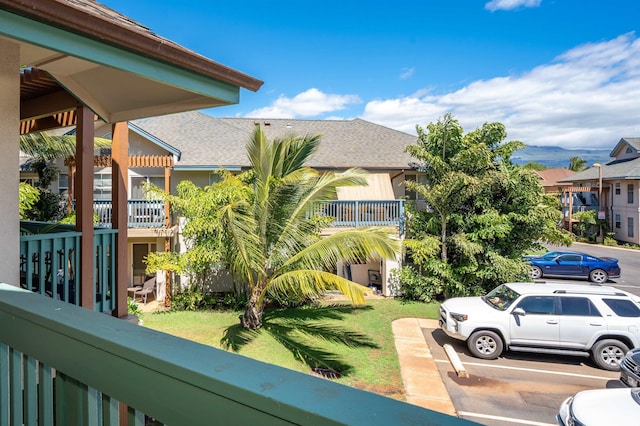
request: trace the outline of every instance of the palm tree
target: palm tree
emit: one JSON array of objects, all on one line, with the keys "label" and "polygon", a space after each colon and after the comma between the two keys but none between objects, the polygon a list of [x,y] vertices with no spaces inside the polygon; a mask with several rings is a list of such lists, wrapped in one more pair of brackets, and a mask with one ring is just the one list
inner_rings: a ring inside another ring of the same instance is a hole
[{"label": "palm tree", "polygon": [[[50,161],[56,159],[76,155],[76,140],[75,136],[63,135],[53,135],[41,132],[22,135],[20,137],[20,151],[32,157],[41,159],[45,161]],[[111,145],[111,140],[100,138],[94,138],[94,148],[107,147]]]},{"label": "palm tree", "polygon": [[365,183],[364,172],[354,169],[341,173],[320,173],[304,165],[316,151],[320,140],[320,136],[291,137],[268,142],[261,128],[257,126],[247,146],[251,166],[252,176],[248,184],[251,189],[251,199],[234,202],[223,208],[225,224],[233,246],[230,262],[234,275],[247,283],[250,295],[241,322],[244,328],[259,329],[262,325],[262,315],[268,295],[275,296],[315,297],[330,289],[338,289],[355,304],[364,304],[368,288],[327,271],[339,261],[356,262],[374,258],[395,258],[401,246],[384,228],[364,228],[343,231],[321,239],[315,222],[307,218],[307,213],[314,202],[334,198],[337,186],[360,185]]},{"label": "palm tree", "polygon": [[570,158],[569,170],[576,171],[574,172],[579,172],[587,169],[587,161],[578,156],[574,156]]}]

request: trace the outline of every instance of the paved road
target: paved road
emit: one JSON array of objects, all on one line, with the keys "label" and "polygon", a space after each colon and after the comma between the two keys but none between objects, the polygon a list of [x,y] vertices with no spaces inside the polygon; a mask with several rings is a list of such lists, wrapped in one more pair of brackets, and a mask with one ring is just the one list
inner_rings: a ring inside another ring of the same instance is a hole
[{"label": "paved road", "polygon": [[[503,426],[508,425],[554,425],[557,412],[563,400],[579,391],[589,389],[622,386],[618,380],[619,373],[602,370],[595,367],[588,358],[578,357],[516,353],[507,353],[495,360],[482,360],[471,356],[464,343],[448,338],[440,329],[423,329],[423,333],[454,406],[460,417],[487,425]],[[449,343],[456,351],[470,376],[469,378],[458,378],[443,348],[444,343]]]},{"label": "paved road", "polygon": [[[580,243],[574,243],[570,248],[560,247],[548,246],[550,250],[572,250],[579,251],[600,257],[613,257],[618,259],[621,270],[621,277],[610,279],[607,284],[640,296],[640,250],[624,249],[599,245],[586,244]],[[554,278],[552,280],[563,280]]]}]

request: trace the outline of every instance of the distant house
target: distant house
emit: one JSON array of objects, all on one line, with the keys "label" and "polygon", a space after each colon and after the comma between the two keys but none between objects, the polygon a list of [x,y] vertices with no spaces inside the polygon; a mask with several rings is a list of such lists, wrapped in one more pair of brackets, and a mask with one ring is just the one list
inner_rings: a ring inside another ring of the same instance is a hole
[{"label": "distant house", "polygon": [[[640,221],[639,199],[640,195],[640,138],[632,138],[628,137],[620,139],[609,155],[613,159],[605,164],[599,164],[560,181],[573,185],[564,189],[566,195],[579,193],[595,195],[596,204],[590,203],[589,208],[596,209],[600,212],[600,217],[606,219],[616,240],[640,245],[640,234],[638,225]],[[575,209],[565,204],[565,221],[569,220]],[[597,196],[601,194],[601,203],[597,202]],[[571,200],[575,198],[568,196],[564,199]]]},{"label": "distant house", "polygon": [[[407,146],[416,143],[415,136],[359,119],[347,120],[315,120],[224,118],[216,118],[200,112],[184,112],[168,115],[134,120],[128,123],[129,142],[128,197],[128,232],[129,284],[140,284],[145,278],[144,258],[150,252],[170,250],[186,251],[179,218],[170,216],[168,207],[161,202],[145,199],[142,187],[147,181],[174,194],[180,181],[189,180],[202,187],[211,184],[219,178],[215,172],[223,169],[234,172],[240,172],[250,167],[245,148],[256,126],[261,126],[269,139],[291,135],[301,136],[321,134],[319,149],[308,165],[322,172],[331,171],[339,172],[356,166],[369,172],[367,186],[338,188],[337,198],[317,207],[317,211],[334,218],[333,225],[324,231],[327,235],[347,227],[376,226],[389,226],[399,238],[404,238],[404,200],[411,199],[419,201],[416,195],[405,190],[404,180],[417,180],[417,172],[410,165],[412,157],[403,151]],[[363,285],[373,287],[385,296],[392,293],[387,284],[390,271],[400,265],[400,258],[393,262],[372,260],[364,264],[336,265],[335,272]],[[104,226],[111,226],[111,167],[106,163],[94,168],[94,209],[99,215]],[[61,192],[67,191],[68,173],[63,165],[57,189]],[[98,125],[94,136],[111,138],[111,127]],[[230,288],[230,282],[214,283],[213,290],[221,291]],[[160,275],[158,298],[164,297],[164,278]]]},{"label": "distant house", "polygon": [[538,177],[541,185],[542,185],[546,193],[553,193],[562,192],[562,188],[565,187],[571,186],[571,183],[567,182],[562,182],[559,180],[568,178],[577,172],[564,168],[549,168],[544,170],[534,172]]}]

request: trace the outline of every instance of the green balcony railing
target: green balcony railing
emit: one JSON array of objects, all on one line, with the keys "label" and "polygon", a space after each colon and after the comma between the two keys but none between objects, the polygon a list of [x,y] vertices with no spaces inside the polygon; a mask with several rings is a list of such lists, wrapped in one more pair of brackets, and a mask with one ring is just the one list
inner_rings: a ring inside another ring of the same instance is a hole
[{"label": "green balcony railing", "polygon": [[[20,286],[25,289],[77,305],[79,301],[81,284],[78,273],[80,265],[80,243],[81,233],[75,231],[73,226],[38,222],[21,222],[20,251]],[[110,312],[115,308],[115,264],[116,230],[95,228],[94,233],[94,261],[93,270],[95,311]]]},{"label": "green balcony railing", "polygon": [[475,423],[301,373],[271,365],[159,332],[4,284],[0,285],[0,425],[118,425],[120,402],[129,407],[123,415],[128,417],[128,425],[162,424],[199,426],[204,425],[470,425]]},{"label": "green balcony railing", "polygon": [[308,216],[314,215],[331,216],[334,220],[331,227],[352,227],[375,226],[394,226],[398,228],[400,235],[404,233],[404,200],[329,200],[315,203]]}]

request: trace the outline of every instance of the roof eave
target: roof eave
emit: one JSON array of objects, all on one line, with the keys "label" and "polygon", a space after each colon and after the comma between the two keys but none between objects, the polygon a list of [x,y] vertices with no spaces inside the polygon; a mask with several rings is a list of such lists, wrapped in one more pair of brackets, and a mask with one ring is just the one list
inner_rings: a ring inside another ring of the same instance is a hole
[{"label": "roof eave", "polygon": [[0,0],[0,8],[22,16],[71,31],[83,36],[146,56],[163,61],[169,64],[229,83],[255,92],[262,86],[263,82],[254,78],[204,57],[160,37],[154,37],[130,27],[126,27],[106,18],[77,9],[57,0]]}]

